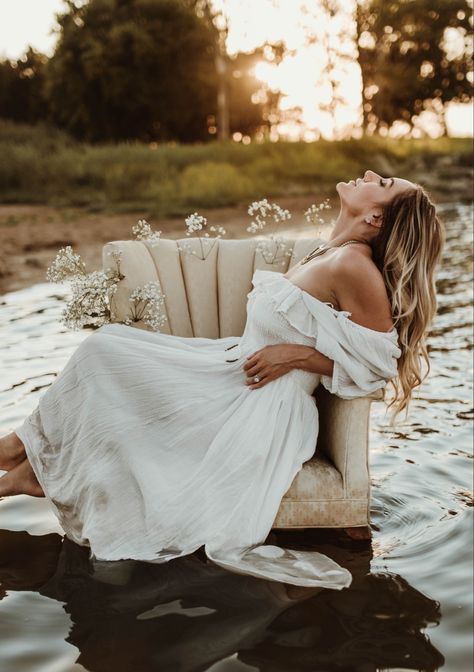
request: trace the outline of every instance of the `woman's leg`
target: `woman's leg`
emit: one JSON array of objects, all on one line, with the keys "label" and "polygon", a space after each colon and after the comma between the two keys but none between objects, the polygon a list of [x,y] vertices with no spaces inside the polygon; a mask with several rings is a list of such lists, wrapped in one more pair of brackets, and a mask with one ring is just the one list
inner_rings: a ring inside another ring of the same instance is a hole
[{"label": "woman's leg", "polygon": [[7,496],[25,494],[37,497],[46,497],[42,489],[26,456],[19,464],[10,470],[7,474],[0,478],[0,497]]},{"label": "woman's leg", "polygon": [[26,455],[23,443],[16,434],[15,432],[11,432],[11,433],[0,438],[0,470],[10,471],[25,459]]}]

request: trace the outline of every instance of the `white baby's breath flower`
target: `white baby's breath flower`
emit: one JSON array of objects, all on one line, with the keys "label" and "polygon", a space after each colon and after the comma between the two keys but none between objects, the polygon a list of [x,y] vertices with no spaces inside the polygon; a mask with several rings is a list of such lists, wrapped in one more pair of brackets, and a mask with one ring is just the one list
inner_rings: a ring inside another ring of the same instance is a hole
[{"label": "white baby's breath flower", "polygon": [[262,200],[254,202],[248,207],[248,214],[254,218],[247,230],[248,232],[253,233],[263,229],[267,224],[269,220],[276,225],[280,224],[291,219],[291,215],[289,211],[274,203],[269,203],[267,199],[262,199]]},{"label": "white baby's breath flower", "polygon": [[127,318],[126,325],[141,320],[148,325],[155,331],[159,331],[159,328],[164,325],[167,319],[163,310],[165,294],[162,293],[159,283],[155,281],[150,281],[144,285],[134,289],[130,296],[129,300],[132,304],[131,313],[131,317]]},{"label": "white baby's breath flower", "polygon": [[116,289],[116,285],[119,281],[119,277],[111,275],[102,271],[95,271],[90,273],[74,277],[71,281],[72,295],[62,313],[62,320],[65,326],[74,330],[93,325],[98,327],[110,322],[109,289],[113,294]]},{"label": "white baby's breath flower", "polygon": [[[116,268],[106,268],[105,272],[107,276],[110,280],[114,280],[116,277],[119,281],[125,278],[125,277],[121,272],[120,266],[121,262],[122,254],[122,250],[113,250],[108,252],[108,256],[112,258],[116,264]],[[116,284],[113,288],[116,289]]]},{"label": "white baby's breath flower", "polygon": [[[125,278],[120,269],[122,250],[113,250],[108,253],[117,266],[89,273],[85,273],[85,265],[80,256],[74,253],[71,247],[67,246],[59,251],[55,260],[47,272],[47,279],[52,282],[59,282],[67,278],[70,283],[71,295],[63,311],[61,320],[66,327],[76,330],[88,326],[99,327],[114,320],[112,307],[114,295],[121,280]],[[158,283],[150,282],[134,290],[130,296],[131,312],[121,323],[131,325],[141,319],[154,330],[158,330],[167,319],[162,309],[164,305],[164,297]],[[157,242],[161,232],[153,232],[145,220],[141,220],[133,230],[138,239]]]},{"label": "white baby's breath flower", "polygon": [[47,269],[46,277],[49,282],[60,282],[67,279],[70,283],[71,295],[62,312],[61,321],[66,327],[75,330],[88,326],[100,326],[111,321],[110,299],[117,289],[117,285],[124,276],[120,272],[120,250],[110,253],[117,265],[118,270],[111,268],[104,271],[97,271],[86,273],[84,263],[79,255],[74,253],[70,245],[65,248],[61,248],[51,266]]},{"label": "white baby's breath flower", "polygon": [[304,215],[307,222],[312,225],[320,224],[324,224],[324,219],[320,213],[323,209],[327,209],[331,207],[329,201],[329,199],[325,199],[324,201],[318,204],[313,204],[305,211]]},{"label": "white baby's breath flower", "polygon": [[[203,261],[207,258],[215,245],[217,239],[226,234],[225,229],[221,226],[210,226],[208,230],[216,234],[212,236],[206,231],[199,235],[194,237],[198,239],[200,248],[200,254],[198,254],[191,244],[185,241],[177,245],[179,251],[187,253]],[[195,233],[203,230],[207,225],[207,220],[204,216],[199,215],[196,211],[185,219],[186,229],[186,235],[191,236]]]},{"label": "white baby's breath flower", "polygon": [[226,235],[226,230],[222,226],[218,226],[216,227],[212,225],[209,227],[210,231],[214,231],[217,232],[216,238],[217,237],[218,238],[222,236],[222,235]]},{"label": "white baby's breath flower", "polygon": [[[270,203],[266,198],[251,204],[248,209],[248,214],[254,218],[248,228],[247,226],[247,231],[254,234],[264,229],[270,221],[275,227],[292,219],[289,211],[282,208],[278,205],[274,203]],[[256,246],[256,251],[261,254],[267,264],[278,264],[285,265],[285,258],[292,255],[292,248],[284,241],[283,237],[274,232],[268,234],[268,240],[259,240]]]},{"label": "white baby's breath flower", "polygon": [[203,216],[202,216],[195,212],[187,217],[185,220],[187,230],[186,235],[190,235],[196,231],[202,230],[207,224],[207,219]]},{"label": "white baby's breath flower", "polygon": [[317,226],[317,237],[321,237],[321,226],[325,224],[325,220],[321,214],[322,210],[331,208],[330,207],[329,199],[325,199],[324,201],[318,204],[313,204],[305,211],[304,215],[306,220],[309,225],[313,226]]},{"label": "white baby's breath flower", "polygon": [[285,239],[280,236],[271,233],[268,240],[261,240],[257,242],[256,251],[261,254],[267,264],[275,264],[279,263],[280,265],[285,266],[285,259],[292,256],[293,252],[293,248],[284,241]]},{"label": "white baby's breath flower", "polygon": [[47,268],[46,275],[47,280],[54,283],[64,281],[65,279],[85,274],[85,264],[79,254],[75,253],[70,245],[69,245],[60,249],[57,254],[51,265]]},{"label": "white baby's breath flower", "polygon": [[162,231],[154,231],[146,220],[142,219],[143,220],[139,220],[137,225],[132,226],[132,232],[135,236],[137,240],[146,240],[151,242],[152,246],[156,246],[160,242]]}]

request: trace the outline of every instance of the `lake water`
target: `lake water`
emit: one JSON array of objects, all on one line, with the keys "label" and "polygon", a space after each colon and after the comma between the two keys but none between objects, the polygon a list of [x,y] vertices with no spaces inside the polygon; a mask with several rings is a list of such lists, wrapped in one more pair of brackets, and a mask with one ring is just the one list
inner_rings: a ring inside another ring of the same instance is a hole
[{"label": "lake water", "polygon": [[[390,429],[382,402],[373,402],[370,436],[372,541],[352,541],[336,530],[310,530],[299,532],[272,532],[269,541],[325,552],[350,569],[354,578],[350,588],[338,591],[297,588],[231,573],[209,563],[199,553],[161,565],[130,561],[91,565],[87,550],[65,538],[45,499],[19,496],[0,499],[0,671],[5,672],[74,672],[82,670],[109,672],[184,672],[202,670],[218,672],[325,670],[438,670],[468,672],[472,671],[472,552],[473,548],[472,375],[472,207],[452,204],[440,208],[448,236],[443,265],[438,274],[439,310],[428,339],[432,370],[428,379],[415,392],[408,419],[400,416],[396,427]],[[6,434],[22,422],[90,329],[79,332],[67,331],[59,322],[66,292],[65,287],[44,283],[0,297],[1,376],[0,381],[0,435]]]}]

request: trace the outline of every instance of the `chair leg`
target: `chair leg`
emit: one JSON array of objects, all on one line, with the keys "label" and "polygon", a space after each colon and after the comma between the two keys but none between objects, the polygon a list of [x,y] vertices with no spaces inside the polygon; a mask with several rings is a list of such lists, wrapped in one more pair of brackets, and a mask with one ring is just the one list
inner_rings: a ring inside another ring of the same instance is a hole
[{"label": "chair leg", "polygon": [[345,533],[352,539],[359,540],[370,540],[372,537],[372,531],[370,526],[358,526],[354,527],[349,527],[343,528]]}]

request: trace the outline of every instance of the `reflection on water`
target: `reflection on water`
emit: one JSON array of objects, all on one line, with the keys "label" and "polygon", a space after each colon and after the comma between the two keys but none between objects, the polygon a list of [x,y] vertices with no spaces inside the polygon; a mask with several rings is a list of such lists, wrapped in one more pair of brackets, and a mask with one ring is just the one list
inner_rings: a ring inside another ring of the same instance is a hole
[{"label": "reflection on water", "polygon": [[[439,311],[428,339],[432,370],[429,378],[416,393],[408,419],[390,429],[381,403],[373,403],[371,424],[372,542],[346,540],[338,530],[272,531],[269,541],[326,553],[352,572],[354,579],[350,588],[339,591],[299,588],[230,573],[208,562],[201,552],[160,565],[133,561],[89,562],[87,550],[66,539],[45,500],[23,496],[0,500],[0,667],[9,672],[104,670],[118,672],[211,670],[215,672],[325,670],[361,670],[394,669],[467,671],[471,669],[472,533],[472,314],[471,207],[449,205],[442,212],[448,236],[443,265],[438,276]],[[65,289],[46,283],[2,296],[0,300],[1,373],[0,388],[0,435],[12,431],[35,406],[44,388],[51,384],[81,340],[93,331],[69,332],[58,323]]]},{"label": "reflection on water", "polygon": [[[71,654],[70,660],[77,660],[85,669],[124,672],[194,670],[314,670],[369,669],[399,667],[434,670],[443,663],[443,657],[421,632],[428,624],[438,624],[441,617],[438,603],[424,595],[401,578],[389,573],[369,574],[370,555],[363,548],[358,554],[340,548],[340,556],[355,574],[350,590],[336,591],[293,587],[228,572],[195,554],[160,565],[129,561],[100,563],[92,573],[87,551],[66,538],[62,544],[57,534],[34,538],[22,532],[0,532],[0,541],[15,558],[12,576],[3,586],[10,591],[35,591],[44,598],[58,601],[66,613],[62,622],[58,622],[60,639],[65,635],[65,622],[71,624],[67,642],[81,653],[77,658]],[[20,622],[17,628],[10,628],[11,637],[21,637]],[[41,613],[42,603],[37,599],[33,606]],[[31,555],[36,555],[36,564],[31,563]],[[2,566],[2,575],[11,569]],[[373,667],[365,667],[372,660]]]}]

